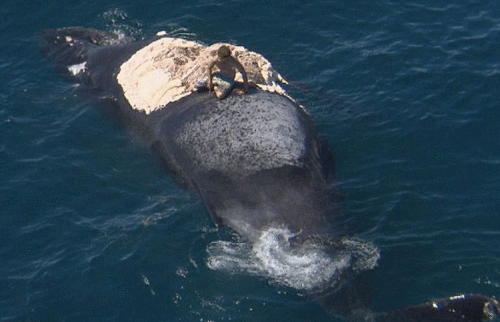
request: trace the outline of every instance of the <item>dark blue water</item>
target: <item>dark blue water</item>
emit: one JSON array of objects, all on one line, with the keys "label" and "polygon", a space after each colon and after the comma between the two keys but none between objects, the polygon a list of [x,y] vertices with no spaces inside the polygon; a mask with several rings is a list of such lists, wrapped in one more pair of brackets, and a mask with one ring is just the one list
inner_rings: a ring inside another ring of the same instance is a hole
[{"label": "dark blue water", "polygon": [[335,150],[339,182],[346,196],[344,207],[352,233],[378,245],[382,256],[377,267],[368,273],[376,310],[387,310],[459,293],[474,292],[500,297],[500,5],[495,1],[289,1],[81,1],[57,0],[23,1],[3,0],[0,9],[0,321],[331,321],[321,308],[303,298],[295,289],[270,284],[268,279],[250,274],[232,274],[207,267],[207,247],[214,241],[231,238],[231,231],[215,230],[200,200],[177,187],[161,170],[149,153],[98,110],[90,92],[65,81],[39,53],[35,33],[48,28],[80,26],[120,31],[135,38],[144,38],[162,30],[209,44],[222,41],[242,45],[267,57],[292,84],[287,90],[307,108]]}]

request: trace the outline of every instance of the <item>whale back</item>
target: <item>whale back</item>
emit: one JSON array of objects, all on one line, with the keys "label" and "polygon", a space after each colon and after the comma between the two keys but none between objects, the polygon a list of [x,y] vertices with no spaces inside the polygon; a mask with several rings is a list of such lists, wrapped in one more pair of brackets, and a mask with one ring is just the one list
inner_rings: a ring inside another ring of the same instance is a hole
[{"label": "whale back", "polygon": [[296,232],[312,234],[335,233],[331,228],[338,205],[335,199],[332,154],[311,123],[309,117],[299,105],[282,95],[254,89],[244,96],[233,96],[221,101],[206,93],[198,94],[187,102],[180,101],[181,108],[177,108],[175,103],[167,109],[159,112],[163,121],[158,123],[154,145],[158,156],[166,158],[167,167],[180,175],[182,181],[199,193],[205,202],[216,224],[226,224],[250,240],[255,240],[264,228],[272,226],[285,226]]}]

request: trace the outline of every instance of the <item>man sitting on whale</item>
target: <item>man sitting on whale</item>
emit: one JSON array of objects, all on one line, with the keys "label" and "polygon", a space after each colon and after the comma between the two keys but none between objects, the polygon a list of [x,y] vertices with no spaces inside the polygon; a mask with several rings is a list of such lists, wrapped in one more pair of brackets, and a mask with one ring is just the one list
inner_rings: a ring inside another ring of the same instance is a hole
[{"label": "man sitting on whale", "polygon": [[[224,99],[230,94],[233,89],[235,81],[234,79],[236,70],[239,71],[243,79],[244,85],[244,89],[238,92],[239,95],[246,93],[248,89],[248,79],[245,70],[239,61],[231,55],[231,51],[227,46],[223,45],[217,50],[217,59],[211,62],[208,68],[208,84],[207,86],[210,91],[214,90],[215,94],[218,99]],[[216,73],[212,75],[212,69],[216,67],[220,70]]]}]

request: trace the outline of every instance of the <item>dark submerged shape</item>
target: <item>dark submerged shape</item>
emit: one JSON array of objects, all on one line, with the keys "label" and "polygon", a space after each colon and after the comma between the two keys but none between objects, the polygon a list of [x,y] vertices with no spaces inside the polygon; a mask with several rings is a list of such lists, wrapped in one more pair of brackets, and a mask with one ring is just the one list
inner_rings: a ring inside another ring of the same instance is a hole
[{"label": "dark submerged shape", "polygon": [[[213,94],[206,92],[194,93],[149,114],[132,107],[117,80],[121,65],[139,50],[158,39],[130,42],[111,33],[91,29],[70,28],[42,32],[40,42],[43,53],[71,78],[97,89],[101,98],[106,102],[109,112],[131,131],[140,136],[152,150],[165,168],[179,184],[197,193],[203,200],[215,224],[229,226],[250,242],[258,240],[262,231],[271,227],[286,228],[296,236],[292,244],[317,240],[332,241],[344,234],[338,214],[339,203],[335,189],[333,157],[329,147],[317,132],[307,114],[297,103],[285,96],[252,87],[245,96],[232,95],[223,100],[217,100]],[[343,281],[333,290],[327,288],[310,295],[331,312],[354,320],[389,321],[481,321],[498,317],[498,301],[478,294],[454,297],[392,312],[376,314],[369,311],[365,288],[352,271],[342,275]],[[70,75],[67,68],[74,65],[80,66]]]}]

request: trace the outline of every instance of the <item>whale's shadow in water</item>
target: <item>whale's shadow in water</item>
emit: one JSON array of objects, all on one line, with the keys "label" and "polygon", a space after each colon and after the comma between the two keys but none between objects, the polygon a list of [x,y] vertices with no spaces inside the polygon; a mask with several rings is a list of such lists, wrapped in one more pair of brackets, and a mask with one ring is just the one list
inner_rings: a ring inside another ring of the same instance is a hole
[{"label": "whale's shadow in water", "polygon": [[380,256],[377,247],[368,242],[345,235],[340,207],[341,201],[335,184],[333,156],[329,146],[317,131],[306,110],[289,97],[279,84],[283,80],[266,59],[241,47],[231,46],[234,54],[243,62],[253,86],[245,96],[232,95],[223,100],[217,100],[213,94],[193,87],[194,82],[202,80],[206,61],[220,43],[209,47],[160,34],[148,40],[133,42],[116,34],[92,29],[68,28],[43,31],[39,36],[42,51],[62,72],[73,80],[97,89],[102,100],[106,102],[107,111],[130,131],[141,137],[154,153],[167,172],[182,186],[198,194],[203,200],[215,224],[229,226],[242,237],[242,241],[216,241],[208,246],[208,266],[213,269],[242,272],[266,276],[276,283],[297,289],[322,305],[331,313],[353,320],[376,321],[481,321],[498,317],[499,303],[493,298],[473,294],[447,298],[387,313],[375,313],[370,310],[369,289],[361,277],[363,272],[373,268]]}]

